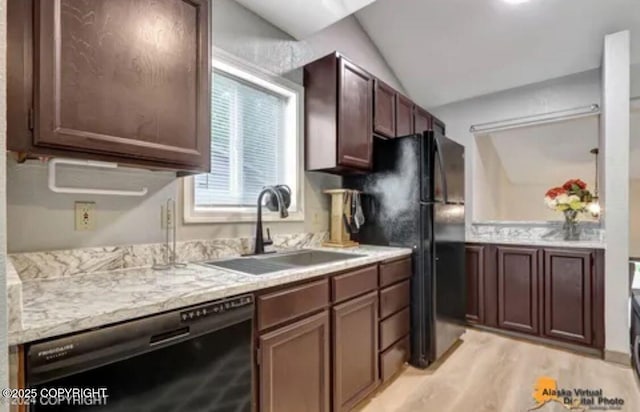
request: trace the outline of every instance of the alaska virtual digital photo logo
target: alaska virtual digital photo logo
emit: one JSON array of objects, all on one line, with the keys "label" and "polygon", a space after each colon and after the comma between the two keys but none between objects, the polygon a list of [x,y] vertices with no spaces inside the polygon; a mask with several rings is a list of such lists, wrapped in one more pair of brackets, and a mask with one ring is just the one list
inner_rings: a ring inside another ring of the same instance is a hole
[{"label": "alaska virtual digital photo logo", "polygon": [[557,403],[561,405],[568,410],[582,412],[592,410],[615,410],[624,411],[624,399],[617,397],[606,397],[602,388],[584,388],[558,389],[558,384],[556,379],[544,376],[538,378],[534,386],[534,390],[532,394],[535,405],[527,411],[539,410],[544,411],[543,407],[548,404]]}]

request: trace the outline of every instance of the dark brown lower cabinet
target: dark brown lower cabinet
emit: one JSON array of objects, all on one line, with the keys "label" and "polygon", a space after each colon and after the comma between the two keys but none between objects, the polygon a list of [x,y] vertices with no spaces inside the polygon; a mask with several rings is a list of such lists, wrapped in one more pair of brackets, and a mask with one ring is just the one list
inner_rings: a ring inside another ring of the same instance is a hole
[{"label": "dark brown lower cabinet", "polygon": [[497,266],[498,282],[498,323],[500,328],[526,333],[535,334],[539,333],[538,292],[538,249],[534,248],[498,246],[497,251],[498,262]]},{"label": "dark brown lower cabinet", "polygon": [[467,303],[466,318],[468,322],[481,324],[484,323],[484,252],[485,246],[477,245],[468,245],[465,251],[465,255],[467,275]]},{"label": "dark brown lower cabinet", "polygon": [[561,250],[546,249],[544,253],[544,335],[550,337],[577,343],[590,345],[593,339],[592,326],[592,302],[594,278],[593,263],[593,253],[589,251]]},{"label": "dark brown lower cabinet", "polygon": [[361,297],[348,301],[333,308],[333,403],[335,412],[351,410],[356,404],[368,396],[379,385],[378,354],[378,292],[374,291]]},{"label": "dark brown lower cabinet", "polygon": [[604,254],[602,250],[592,249],[543,248],[539,247],[484,244],[467,244],[466,249],[467,283],[467,319],[470,323],[517,332],[536,335],[543,338],[600,349],[604,349]]},{"label": "dark brown lower cabinet", "polygon": [[259,372],[259,403],[261,412],[330,412],[330,367],[330,337],[329,314],[326,310],[320,313],[261,336],[259,340],[260,367]]},{"label": "dark brown lower cabinet", "polygon": [[380,355],[380,374],[383,383],[387,383],[390,379],[401,371],[403,366],[410,356],[410,339],[408,335],[384,351]]},{"label": "dark brown lower cabinet", "polygon": [[348,412],[375,391],[382,381],[389,381],[400,372],[409,355],[409,312],[411,265],[410,259],[396,259],[288,286],[263,291],[256,296],[256,389],[258,412]]}]

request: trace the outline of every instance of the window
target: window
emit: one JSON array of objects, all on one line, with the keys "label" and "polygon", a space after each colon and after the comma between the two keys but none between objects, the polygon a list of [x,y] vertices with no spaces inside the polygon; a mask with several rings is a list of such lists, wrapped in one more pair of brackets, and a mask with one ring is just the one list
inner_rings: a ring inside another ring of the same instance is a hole
[{"label": "window", "polygon": [[[231,222],[256,220],[256,200],[263,187],[276,184],[287,184],[292,190],[292,203],[289,209],[291,220],[303,220],[301,194],[300,130],[302,87],[286,80],[266,73],[245,63],[233,62],[226,58],[214,61],[211,128],[211,173],[198,175],[185,181],[185,222]],[[264,218],[268,220],[276,217],[265,210]]]}]

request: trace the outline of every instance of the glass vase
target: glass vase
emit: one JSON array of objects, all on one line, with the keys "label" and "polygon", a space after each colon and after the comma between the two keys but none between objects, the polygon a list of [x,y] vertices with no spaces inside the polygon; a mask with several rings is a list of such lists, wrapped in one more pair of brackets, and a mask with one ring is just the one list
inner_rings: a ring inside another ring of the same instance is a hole
[{"label": "glass vase", "polygon": [[570,209],[564,211],[565,221],[563,228],[564,232],[564,239],[569,241],[574,240],[579,240],[580,236],[577,218],[578,214],[578,211]]}]

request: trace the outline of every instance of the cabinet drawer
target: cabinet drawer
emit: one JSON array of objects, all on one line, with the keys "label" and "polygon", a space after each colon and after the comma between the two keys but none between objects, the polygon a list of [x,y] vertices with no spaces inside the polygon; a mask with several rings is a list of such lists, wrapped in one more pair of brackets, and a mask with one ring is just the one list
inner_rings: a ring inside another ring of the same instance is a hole
[{"label": "cabinet drawer", "polygon": [[329,294],[328,279],[323,279],[315,282],[308,283],[295,287],[263,295],[257,298],[257,319],[258,329],[261,330],[274,326],[327,307],[329,302]]},{"label": "cabinet drawer", "polygon": [[380,349],[384,350],[404,336],[408,334],[410,330],[410,313],[409,308],[405,308],[405,309],[386,319],[380,323]]},{"label": "cabinet drawer", "polygon": [[331,279],[333,302],[339,302],[377,289],[378,280],[377,277],[378,270],[377,266],[370,266],[336,276]]},{"label": "cabinet drawer", "polygon": [[412,273],[412,266],[410,257],[405,259],[399,260],[381,264],[380,267],[380,286],[384,287],[410,277]]},{"label": "cabinet drawer", "polygon": [[410,283],[409,279],[397,284],[381,290],[380,297],[380,318],[385,318],[405,307],[409,306],[410,300]]},{"label": "cabinet drawer", "polygon": [[380,371],[382,382],[386,382],[400,371],[409,358],[410,350],[410,339],[408,335],[407,336],[380,354]]}]

